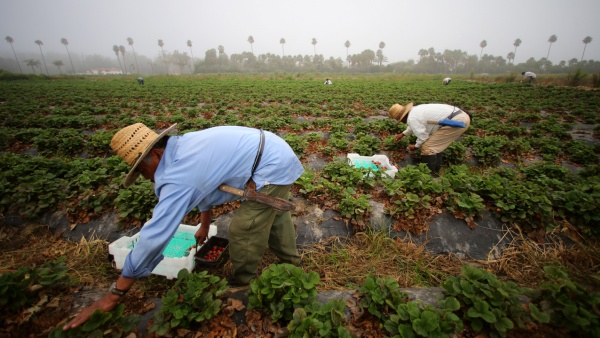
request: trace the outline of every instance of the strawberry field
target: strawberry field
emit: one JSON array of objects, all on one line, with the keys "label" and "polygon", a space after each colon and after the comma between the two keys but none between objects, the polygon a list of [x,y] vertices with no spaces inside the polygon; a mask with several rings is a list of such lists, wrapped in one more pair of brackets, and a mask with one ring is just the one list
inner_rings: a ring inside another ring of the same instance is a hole
[{"label": "strawberry field", "polygon": [[[288,142],[305,166],[306,171],[293,187],[293,198],[337,212],[356,235],[370,230],[371,201],[381,202],[395,229],[417,235],[424,232],[432,215],[446,210],[474,229],[483,210],[542,247],[547,235],[561,233],[592,254],[586,271],[571,271],[574,280],[587,275],[586,287],[597,290],[599,283],[597,244],[600,232],[600,94],[597,89],[578,87],[514,83],[501,78],[490,80],[453,78],[451,85],[442,86],[442,76],[343,76],[326,87],[321,78],[309,75],[276,74],[272,75],[220,75],[149,77],[139,86],[134,77],[83,77],[0,81],[0,216],[39,222],[46,214],[60,211],[73,224],[85,223],[111,211],[117,211],[119,224],[124,228],[139,227],[149,218],[156,200],[150,183],[141,180],[126,190],[120,185],[129,168],[108,146],[113,134],[122,127],[139,121],[158,131],[177,122],[179,134],[220,125],[238,125],[264,129],[278,134]],[[407,146],[414,143],[414,136],[394,143],[394,138],[406,126],[390,118],[387,111],[392,104],[421,103],[449,103],[467,111],[473,116],[470,129],[444,152],[444,163],[439,177],[433,177],[425,165],[419,165],[419,153],[407,151]],[[398,169],[394,179],[371,169],[350,167],[345,158],[349,152],[365,156],[385,154]],[[469,304],[448,287],[453,300],[447,300],[441,310],[428,310],[444,318],[440,330],[455,326],[458,320],[447,313],[458,310],[454,300]],[[338,310],[340,305],[331,303],[327,309],[308,306],[303,315],[285,315],[295,329],[306,324],[303,319]],[[454,280],[447,280],[444,285],[484,279],[491,281],[496,277],[467,269]],[[475,320],[470,328],[506,334],[511,325],[485,326],[486,320]],[[372,276],[370,283],[384,284],[398,309],[398,298],[392,282]],[[374,299],[366,307],[384,326],[385,316]],[[397,322],[385,324],[391,335],[398,334],[399,318],[390,316]],[[199,212],[191,212],[183,222],[190,224],[199,222]],[[12,265],[2,263],[3,279],[17,269]],[[530,308],[527,313],[542,322],[545,316]],[[359,288],[364,296],[374,292],[366,285]],[[302,217],[306,211],[299,207],[293,217]],[[552,270],[555,279],[566,278],[562,273]],[[231,210],[236,205],[225,205],[221,212]],[[511,284],[502,289],[517,293]],[[600,316],[595,308],[595,320]]]}]

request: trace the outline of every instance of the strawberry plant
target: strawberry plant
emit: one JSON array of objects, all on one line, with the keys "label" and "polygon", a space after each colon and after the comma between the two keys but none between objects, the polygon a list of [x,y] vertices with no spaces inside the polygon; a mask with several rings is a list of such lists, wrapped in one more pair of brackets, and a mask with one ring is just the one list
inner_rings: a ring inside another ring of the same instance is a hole
[{"label": "strawberry plant", "polygon": [[160,336],[166,335],[171,330],[177,328],[192,329],[195,325],[210,319],[217,315],[220,311],[222,302],[220,298],[228,288],[226,280],[210,274],[206,271],[195,273],[191,273],[185,269],[181,269],[178,274],[176,283],[167,293],[162,299],[163,306],[154,316],[154,321],[149,330],[151,332],[155,332]]},{"label": "strawberry plant", "polygon": [[313,301],[302,308],[295,308],[292,319],[288,324],[287,328],[290,334],[289,338],[319,337],[330,338],[338,337],[341,338],[351,338],[352,336],[344,326],[346,322],[345,316],[346,304],[343,299],[336,299],[323,304],[317,301]]},{"label": "strawberry plant", "polygon": [[298,157],[302,158],[305,155],[304,152],[308,145],[308,141],[305,137],[290,133],[283,136],[283,138],[290,146]]},{"label": "strawberry plant", "polygon": [[388,317],[399,305],[404,303],[408,298],[407,294],[402,292],[397,281],[388,277],[376,277],[370,274],[366,278],[364,284],[355,288],[359,293],[360,297],[359,306],[381,320]]},{"label": "strawberry plant", "polygon": [[455,335],[462,330],[463,324],[459,317],[452,312],[459,310],[460,303],[453,297],[449,297],[440,302],[440,307],[435,307],[429,304],[425,305],[415,302],[410,302],[399,304],[388,318],[385,318],[384,325],[387,332],[393,337],[447,337]]},{"label": "strawberry plant", "polygon": [[600,158],[594,151],[593,149],[587,146],[582,141],[572,140],[566,144],[566,152],[570,160],[573,162],[581,164],[594,164],[599,162]]},{"label": "strawberry plant", "polygon": [[547,314],[538,311],[534,304],[530,304],[531,312],[532,316],[540,317],[539,321],[549,322],[553,325],[563,328],[577,336],[581,336],[596,337],[600,336],[600,314],[599,310],[600,304],[600,293],[596,292],[590,292],[582,287],[571,281],[568,275],[563,269],[549,266],[545,266],[544,269],[547,282],[540,285],[536,293],[535,301],[547,310],[550,318],[546,318]]},{"label": "strawberry plant", "polygon": [[57,327],[50,332],[49,338],[87,337],[103,337],[107,334],[115,338],[130,337],[129,334],[135,330],[141,318],[137,315],[127,316],[123,315],[125,308],[124,304],[119,304],[116,308],[108,312],[96,310],[84,324],[76,328],[64,331],[62,326]]},{"label": "strawberry plant", "polygon": [[471,192],[461,192],[463,193],[452,192],[448,198],[447,204],[449,210],[457,212],[464,217],[468,224],[472,224],[474,218],[480,214],[480,212],[486,208],[482,198],[478,194]]},{"label": "strawberry plant", "polygon": [[505,146],[508,141],[505,137],[501,136],[490,136],[483,138],[474,137],[470,136],[469,143],[473,149],[473,153],[477,158],[482,165],[488,167],[497,165],[500,161],[503,147]]},{"label": "strawberry plant", "polygon": [[357,168],[348,164],[348,161],[340,159],[326,164],[322,169],[322,177],[333,182],[338,183],[347,188],[370,187],[374,186],[376,182],[375,175],[369,175],[374,172],[367,168]]},{"label": "strawberry plant", "polygon": [[452,142],[448,147],[443,153],[443,159],[445,163],[455,165],[461,164],[465,161],[467,148],[465,146],[462,142]]},{"label": "strawberry plant", "polygon": [[487,331],[505,337],[508,331],[516,326],[523,328],[531,319],[522,306],[520,296],[526,291],[513,282],[499,280],[493,273],[465,264],[461,269],[462,273],[458,276],[447,278],[441,285],[449,296],[455,297],[460,304],[460,312],[462,312],[463,320],[469,323],[472,329],[476,332]]},{"label": "strawberry plant", "polygon": [[299,179],[294,183],[300,186],[299,191],[306,196],[309,197],[313,195],[323,188],[323,186],[320,182],[320,178],[318,178],[314,172],[310,170],[305,170]]},{"label": "strawberry plant", "polygon": [[587,180],[587,182],[581,182],[572,186],[567,190],[557,191],[553,193],[552,198],[554,207],[559,215],[570,222],[571,224],[575,224],[584,232],[596,236],[600,236],[600,230],[598,227],[600,220],[600,214],[597,212],[600,207],[600,176],[596,176]]},{"label": "strawberry plant", "polygon": [[380,138],[369,135],[363,133],[359,133],[356,140],[353,145],[352,152],[357,153],[363,156],[371,156],[379,152],[381,148],[381,142]]},{"label": "strawberry plant", "polygon": [[342,216],[350,219],[352,224],[358,226],[358,229],[364,230],[366,223],[368,220],[372,208],[369,202],[371,195],[357,195],[355,190],[352,188],[347,188],[344,192],[344,196],[339,205],[339,210]]},{"label": "strawberry plant", "polygon": [[288,321],[292,319],[295,308],[301,308],[312,302],[317,294],[316,286],[320,284],[319,275],[315,272],[306,273],[299,267],[289,264],[271,264],[268,269],[263,270],[260,276],[250,282],[250,288],[248,292],[248,309],[259,309],[264,311],[270,315],[273,323],[281,319]]},{"label": "strawberry plant", "polygon": [[148,180],[144,180],[132,185],[128,188],[119,190],[116,202],[121,222],[133,221],[144,222],[151,217],[152,211],[158,200],[153,190],[153,184]]},{"label": "strawberry plant", "polygon": [[343,137],[343,133],[337,132],[331,135],[328,141],[328,144],[336,149],[340,151],[345,152],[349,151],[351,147],[351,143],[344,135]]},{"label": "strawberry plant", "polygon": [[60,257],[56,262],[47,262],[38,268],[24,267],[19,268],[17,271],[0,275],[0,312],[10,313],[14,313],[29,305],[33,304],[38,297],[38,293],[43,290],[47,292],[53,289],[61,289],[68,286],[72,281],[67,273],[67,267],[64,261],[64,257]]}]

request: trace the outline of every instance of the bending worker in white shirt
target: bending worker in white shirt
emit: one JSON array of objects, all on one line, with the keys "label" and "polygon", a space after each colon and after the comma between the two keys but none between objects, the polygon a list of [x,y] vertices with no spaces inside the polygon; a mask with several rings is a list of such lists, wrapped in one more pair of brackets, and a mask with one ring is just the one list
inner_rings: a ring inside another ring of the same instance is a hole
[{"label": "bending worker in white shirt", "polygon": [[[451,143],[457,139],[469,128],[471,119],[469,115],[461,109],[451,105],[435,103],[431,104],[424,104],[413,106],[413,102],[403,106],[395,103],[389,110],[390,116],[395,119],[403,123],[407,124],[407,128],[400,134],[395,137],[395,141],[399,142],[403,137],[414,133],[417,138],[415,145],[409,145],[408,150],[421,149],[422,162],[426,164],[433,174],[437,174],[442,164],[442,153]],[[463,122],[465,128],[447,126],[443,126],[431,121],[440,121],[446,119]]]}]

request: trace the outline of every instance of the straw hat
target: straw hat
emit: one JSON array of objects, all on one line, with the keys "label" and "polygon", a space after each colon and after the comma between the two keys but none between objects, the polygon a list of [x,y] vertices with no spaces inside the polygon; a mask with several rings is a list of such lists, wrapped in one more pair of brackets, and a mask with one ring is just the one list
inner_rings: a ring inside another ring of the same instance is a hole
[{"label": "straw hat", "polygon": [[413,103],[412,102],[404,106],[403,106],[399,104],[395,104],[389,109],[389,113],[391,117],[399,121],[401,121],[405,116],[412,108],[413,107]]},{"label": "straw hat", "polygon": [[113,151],[127,163],[132,166],[124,181],[124,186],[129,187],[138,178],[140,174],[136,169],[137,167],[156,143],[174,128],[178,124],[174,124],[159,134],[150,129],[142,123],[136,123],[119,130],[112,138],[110,145]]}]

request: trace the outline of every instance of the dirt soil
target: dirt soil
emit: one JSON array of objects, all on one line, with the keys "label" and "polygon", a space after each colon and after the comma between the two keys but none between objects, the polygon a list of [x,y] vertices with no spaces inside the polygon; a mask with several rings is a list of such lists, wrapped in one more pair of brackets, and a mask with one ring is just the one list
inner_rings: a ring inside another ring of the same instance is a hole
[{"label": "dirt soil", "polygon": [[[63,325],[84,307],[103,296],[107,290],[106,286],[119,275],[110,267],[110,263],[106,260],[97,267],[90,266],[90,271],[70,269],[69,273],[80,280],[85,287],[73,287],[47,293],[43,291],[39,292],[37,303],[17,314],[8,314],[0,310],[0,337],[47,337],[54,328]],[[0,274],[15,271],[20,266],[39,266],[46,262],[54,260],[63,255],[70,257],[82,254],[82,246],[90,248],[90,243],[72,243],[53,236],[44,225],[27,224],[21,227],[0,226]],[[178,330],[175,337],[286,337],[289,333],[283,323],[272,323],[269,316],[259,311],[247,309],[246,287],[231,288],[225,297],[221,313],[210,321],[198,326],[195,330]],[[174,283],[157,275],[138,281],[125,297],[124,302],[126,306],[125,315],[139,315],[141,319],[140,324],[133,334],[126,337],[157,337],[148,332],[154,314],[161,306],[161,298]],[[348,328],[355,337],[385,337],[381,323],[367,312],[361,310],[355,300],[346,300],[351,314]],[[549,327],[532,327],[525,331],[510,332],[509,337],[569,337],[569,335]],[[231,266],[228,262],[222,266],[209,268],[207,272],[224,278],[229,274]],[[275,262],[275,256],[268,252],[263,262],[263,268]],[[466,329],[458,337],[484,337]],[[86,251],[90,262],[97,260],[93,251]],[[72,260],[69,265],[81,264]],[[100,248],[97,255],[104,254]]]}]

